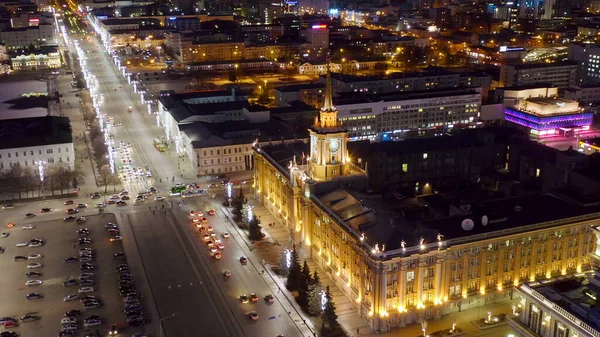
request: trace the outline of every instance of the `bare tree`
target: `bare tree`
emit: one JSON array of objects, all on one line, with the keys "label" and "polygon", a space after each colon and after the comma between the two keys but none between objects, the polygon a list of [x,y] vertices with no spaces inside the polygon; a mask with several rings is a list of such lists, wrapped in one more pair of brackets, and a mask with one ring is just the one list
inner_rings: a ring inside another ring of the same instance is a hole
[{"label": "bare tree", "polygon": [[104,165],[99,169],[99,174],[101,179],[101,183],[103,184],[105,188],[104,193],[107,193],[107,189],[108,185],[112,183],[113,185],[114,190],[116,190],[116,186],[119,182],[119,178],[117,174],[116,173],[112,173],[110,168],[109,165]]}]

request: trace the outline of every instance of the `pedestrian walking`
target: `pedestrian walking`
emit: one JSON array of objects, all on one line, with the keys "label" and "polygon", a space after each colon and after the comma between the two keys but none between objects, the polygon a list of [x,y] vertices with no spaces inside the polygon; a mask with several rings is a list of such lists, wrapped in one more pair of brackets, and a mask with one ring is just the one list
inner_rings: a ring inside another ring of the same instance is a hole
[{"label": "pedestrian walking", "polygon": [[149,206],[149,210],[151,210],[151,206]]},{"label": "pedestrian walking", "polygon": [[262,270],[261,274],[262,272],[262,276],[263,274],[264,276],[265,270]]}]

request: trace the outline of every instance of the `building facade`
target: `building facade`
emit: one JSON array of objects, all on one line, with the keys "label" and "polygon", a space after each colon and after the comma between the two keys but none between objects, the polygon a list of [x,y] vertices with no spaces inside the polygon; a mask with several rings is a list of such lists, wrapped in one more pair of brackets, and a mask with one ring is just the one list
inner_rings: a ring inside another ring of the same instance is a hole
[{"label": "building facade", "polygon": [[[585,270],[591,267],[590,255],[595,249],[595,238],[591,228],[600,218],[597,209],[583,211],[578,207],[559,216],[547,212],[564,208],[558,198],[542,197],[546,213],[535,221],[511,213],[509,220],[493,219],[494,226],[488,227],[488,216],[481,217],[476,230],[466,218],[446,219],[439,224],[428,224],[429,230],[415,235],[395,227],[393,218],[379,222],[375,212],[342,186],[360,186],[366,174],[354,164],[346,148],[345,130],[336,121],[336,111],[326,100],[325,105],[310,132],[311,138],[308,144],[299,143],[294,146],[254,146],[254,197],[263,204],[286,226],[301,256],[313,259],[322,269],[355,304],[357,312],[366,319],[374,330],[382,332],[426,319],[438,319],[445,314],[508,298],[513,294],[512,288],[524,282]],[[502,205],[510,209],[529,208],[540,201],[539,196]],[[305,151],[311,155],[299,162],[295,159]],[[327,97],[331,95],[329,80]]]},{"label": "building facade", "polygon": [[42,25],[22,28],[11,29],[5,30],[0,32],[0,40],[10,49],[27,48],[31,46],[54,45],[57,43],[55,35],[55,30],[52,24],[40,24]]},{"label": "building facade", "polygon": [[550,84],[555,85],[561,88],[570,87],[578,84],[577,75],[578,63],[573,61],[565,61],[565,62],[530,64],[514,65],[506,64],[502,64],[500,71],[500,78],[499,85],[503,87],[520,86],[540,84]]}]

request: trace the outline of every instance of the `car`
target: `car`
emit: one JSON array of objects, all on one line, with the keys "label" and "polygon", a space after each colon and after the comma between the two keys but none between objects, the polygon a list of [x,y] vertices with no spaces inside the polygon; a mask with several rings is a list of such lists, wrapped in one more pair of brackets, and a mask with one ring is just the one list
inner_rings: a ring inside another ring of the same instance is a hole
[{"label": "car", "polygon": [[51,212],[54,210],[51,208],[42,208],[41,210],[40,208],[40,213],[46,213]]},{"label": "car", "polygon": [[126,257],[124,252],[118,252],[113,255],[113,259],[122,260],[120,259],[125,259]]},{"label": "car", "polygon": [[102,305],[98,302],[92,302],[88,303],[84,303],[83,306],[84,309],[91,309],[98,308]]},{"label": "car", "polygon": [[208,221],[206,217],[203,217],[200,219],[202,223],[206,223]]},{"label": "car", "polygon": [[73,331],[60,331],[57,336],[60,337],[75,336],[75,332]]},{"label": "car", "polygon": [[199,233],[204,233],[206,231],[206,227],[204,227],[199,223],[197,223],[196,226],[198,229]]},{"label": "car", "polygon": [[76,208],[69,208],[71,209],[67,209],[66,212],[68,214],[75,214],[79,213],[79,210]]},{"label": "car", "polygon": [[61,323],[62,325],[67,324],[77,324],[77,322],[76,318],[70,317],[64,317],[61,319]]},{"label": "car", "polygon": [[128,204],[124,201],[119,201],[115,204],[118,206],[125,206]]},{"label": "car", "polygon": [[225,270],[223,273],[224,276],[226,277],[230,277],[232,274],[229,270]]},{"label": "car", "polygon": [[64,316],[67,317],[74,317],[79,316],[81,315],[81,311],[77,309],[73,309],[64,313]]},{"label": "car", "polygon": [[106,223],[104,226],[106,230],[113,228],[118,228],[118,225],[114,223]]},{"label": "car", "polygon": [[77,208],[87,208],[88,205],[84,203],[79,203],[77,206]]},{"label": "car", "polygon": [[76,222],[79,223],[84,223],[88,220],[84,217],[77,217]]},{"label": "car", "polygon": [[195,223],[199,223],[200,220],[197,218],[192,218],[192,222]]},{"label": "car", "polygon": [[36,216],[36,214],[34,213],[28,213],[24,216],[26,216],[26,218],[32,218]]},{"label": "car", "polygon": [[92,287],[88,286],[86,287],[82,287],[77,291],[80,293],[86,293],[93,292],[96,290]]},{"label": "car", "polygon": [[274,298],[273,295],[269,295],[271,294],[267,295],[264,298],[265,301],[269,303],[273,303],[274,302]]},{"label": "car", "polygon": [[107,204],[103,202],[101,203],[97,203],[95,206],[95,208],[104,208],[108,205]]},{"label": "car", "polygon": [[27,246],[28,247],[39,247],[43,246],[43,242],[35,241],[33,242],[29,242]]},{"label": "car", "polygon": [[4,323],[4,328],[7,329],[11,328],[15,328],[19,326],[19,322],[9,321]]},{"label": "car", "polygon": [[91,198],[92,199],[97,199],[101,198],[101,195],[97,192],[93,194]]},{"label": "car", "polygon": [[192,210],[192,211],[189,212],[189,215],[192,217],[194,217],[196,213],[196,212]]},{"label": "car", "polygon": [[220,260],[222,256],[221,253],[216,252],[218,253],[214,253],[213,257],[218,260],[219,258]]},{"label": "car", "polygon": [[250,297],[250,301],[255,302],[257,302],[259,298],[258,297],[255,293],[251,293],[249,297]]},{"label": "car", "polygon": [[121,264],[115,267],[116,271],[129,270],[129,268],[128,264]]},{"label": "car", "polygon": [[242,303],[248,303],[249,301],[249,299],[247,295],[241,295],[239,298]]},{"label": "car", "polygon": [[240,260],[239,258],[240,263],[244,265],[247,264],[247,258],[243,256],[241,258],[240,256]]},{"label": "car", "polygon": [[212,226],[208,226],[207,229],[210,233],[211,232],[214,230]]},{"label": "car", "polygon": [[70,205],[74,204],[74,200],[68,200],[64,202],[64,205]]},{"label": "car", "polygon": [[122,241],[122,237],[119,235],[115,235],[115,236],[110,238],[109,241],[112,242],[118,241]]},{"label": "car", "polygon": [[0,254],[4,253],[5,249],[2,247],[0,247]]},{"label": "car", "polygon": [[92,279],[83,279],[79,282],[81,286],[90,286],[94,284],[96,282]]},{"label": "car", "polygon": [[43,255],[41,254],[31,254],[27,256],[27,259],[31,260],[35,259],[39,259],[43,257]]},{"label": "car", "polygon": [[74,324],[64,324],[66,325],[62,325],[61,330],[66,331],[76,331],[78,329],[78,325]]},{"label": "car", "polygon": [[2,208],[4,210],[10,209],[14,209],[15,207],[15,205],[13,204],[5,204],[7,205],[3,205]]},{"label": "car", "polygon": [[68,280],[63,282],[63,286],[67,287],[72,286],[78,285],[79,283],[80,282],[76,279],[70,279]]},{"label": "car", "polygon": [[144,320],[142,317],[138,316],[133,316],[135,317],[128,318],[127,322],[129,327],[131,327],[140,326],[144,324]]},{"label": "car", "polygon": [[16,319],[12,317],[3,317],[1,318],[0,319],[0,325],[2,325],[7,322],[17,322],[17,319]]},{"label": "car", "polygon": [[88,263],[82,263],[80,266],[80,270],[83,271],[90,271],[94,270],[94,266]]},{"label": "car", "polygon": [[90,233],[89,229],[85,228],[81,228],[76,231],[77,234],[81,236],[90,235]]},{"label": "car", "polygon": [[223,232],[222,235],[223,238],[229,238],[230,236],[229,232]]},{"label": "car", "polygon": [[9,235],[10,234],[6,232],[2,232],[0,236],[3,238],[7,238]]},{"label": "car", "polygon": [[210,235],[208,234],[203,234],[202,237],[203,241],[204,239],[205,241],[210,239]]},{"label": "car", "polygon": [[64,222],[75,221],[77,218],[73,216],[66,216],[68,217],[64,217],[63,220]]},{"label": "car", "polygon": [[87,318],[84,322],[84,327],[87,328],[88,328],[101,325],[102,323],[102,321],[98,319],[91,319],[87,320]]},{"label": "car", "polygon": [[25,256],[15,256],[14,261],[23,261],[27,260],[27,257]]},{"label": "car", "polygon": [[36,263],[38,262],[34,263],[29,263],[27,266],[28,269],[32,269],[41,268],[44,266],[40,263]]},{"label": "car", "polygon": [[79,258],[79,262],[85,263],[89,263],[93,261],[93,259],[92,258],[88,256],[84,256]]},{"label": "car", "polygon": [[42,275],[43,274],[39,272],[35,272],[31,271],[33,272],[27,272],[26,275],[28,277],[41,277]]},{"label": "car", "polygon": [[223,250],[225,247],[222,243],[218,243],[217,246],[217,247],[219,250]]},{"label": "car", "polygon": [[[95,297],[97,296],[90,295],[86,295],[82,297],[81,298],[81,302],[99,302],[99,300]],[[98,315],[94,315],[92,316],[87,317],[89,318],[93,318],[97,316]]]},{"label": "car", "polygon": [[26,314],[22,316],[21,316],[20,320],[23,322],[26,322],[38,320],[40,319],[40,316],[32,314]]},{"label": "car", "polygon": [[117,335],[118,333],[118,326],[116,324],[112,324],[110,327],[109,331],[109,335]]},{"label": "car", "polygon": [[120,234],[119,229],[115,227],[114,228],[110,228],[106,231],[110,234],[112,234],[116,235]]},{"label": "car", "polygon": [[249,318],[255,321],[259,319],[259,317],[257,313],[255,312],[251,312],[247,315],[249,315]]},{"label": "car", "polygon": [[151,187],[147,189],[147,192],[150,193],[156,193],[157,191],[158,190],[154,187]]},{"label": "car", "polygon": [[209,210],[208,214],[211,216],[214,216],[215,215],[215,211],[213,210]]},{"label": "car", "polygon": [[35,226],[33,224],[29,224],[21,227],[23,228],[21,229],[26,230],[30,230],[35,229]]},{"label": "car", "polygon": [[79,244],[80,246],[87,245],[91,245],[91,241],[89,240],[83,240],[85,241],[80,241]]},{"label": "car", "polygon": [[157,201],[164,201],[165,199],[165,197],[163,196],[156,196],[154,199]]},{"label": "car", "polygon": [[[130,197],[127,195],[125,195],[121,197],[121,200],[130,200]],[[118,204],[118,201],[117,202]]]},{"label": "car", "polygon": [[78,262],[78,258],[74,256],[73,256],[66,258],[62,261],[65,263],[73,263]]},{"label": "car", "polygon": [[43,297],[44,296],[39,293],[30,293],[26,295],[26,298],[27,300],[42,299]]},{"label": "car", "polygon": [[68,301],[73,301],[79,299],[79,295],[77,294],[71,294],[69,295],[68,295],[64,297],[63,296],[63,301],[67,302]]},{"label": "car", "polygon": [[89,272],[82,272],[81,274],[80,272],[79,278],[82,280],[86,279],[90,279],[94,278],[94,274]]}]

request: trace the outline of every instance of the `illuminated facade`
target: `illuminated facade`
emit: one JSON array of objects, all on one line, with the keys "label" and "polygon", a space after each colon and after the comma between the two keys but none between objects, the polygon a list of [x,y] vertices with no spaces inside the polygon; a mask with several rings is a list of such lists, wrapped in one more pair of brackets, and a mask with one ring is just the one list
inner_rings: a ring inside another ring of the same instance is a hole
[{"label": "illuminated facade", "polygon": [[[384,331],[418,322],[421,318],[438,319],[445,314],[513,297],[512,287],[521,283],[591,269],[590,256],[596,248],[592,225],[598,225],[600,212],[565,206],[559,198],[538,196],[516,201],[526,209],[535,203],[545,210],[536,221],[525,217],[533,208],[519,213],[521,206],[514,206],[508,218],[488,222],[487,215],[479,219],[476,229],[445,219],[439,225],[427,224],[428,230],[418,235],[400,232],[399,225],[394,233],[393,219],[383,220],[375,212],[342,186],[360,187],[366,177],[365,172],[356,167],[345,150],[347,133],[336,120],[337,110],[331,104],[331,83],[328,75],[325,105],[310,131],[310,144],[261,146],[254,144],[254,178],[255,198],[266,206],[287,228],[302,256],[313,259],[347,296],[353,300],[360,315],[366,319],[374,330]],[[569,213],[549,214],[563,209]]]},{"label": "illuminated facade", "polygon": [[61,65],[61,59],[60,55],[57,51],[55,52],[35,52],[22,54],[11,56],[11,63],[13,70],[34,70],[55,68],[59,68]]},{"label": "illuminated facade", "polygon": [[581,111],[578,106],[578,102],[564,99],[554,98],[532,98],[520,101],[515,108],[509,107],[505,108],[505,120],[524,129],[533,136],[543,138],[543,137],[559,135],[572,135],[589,130],[593,119],[593,113]]}]

